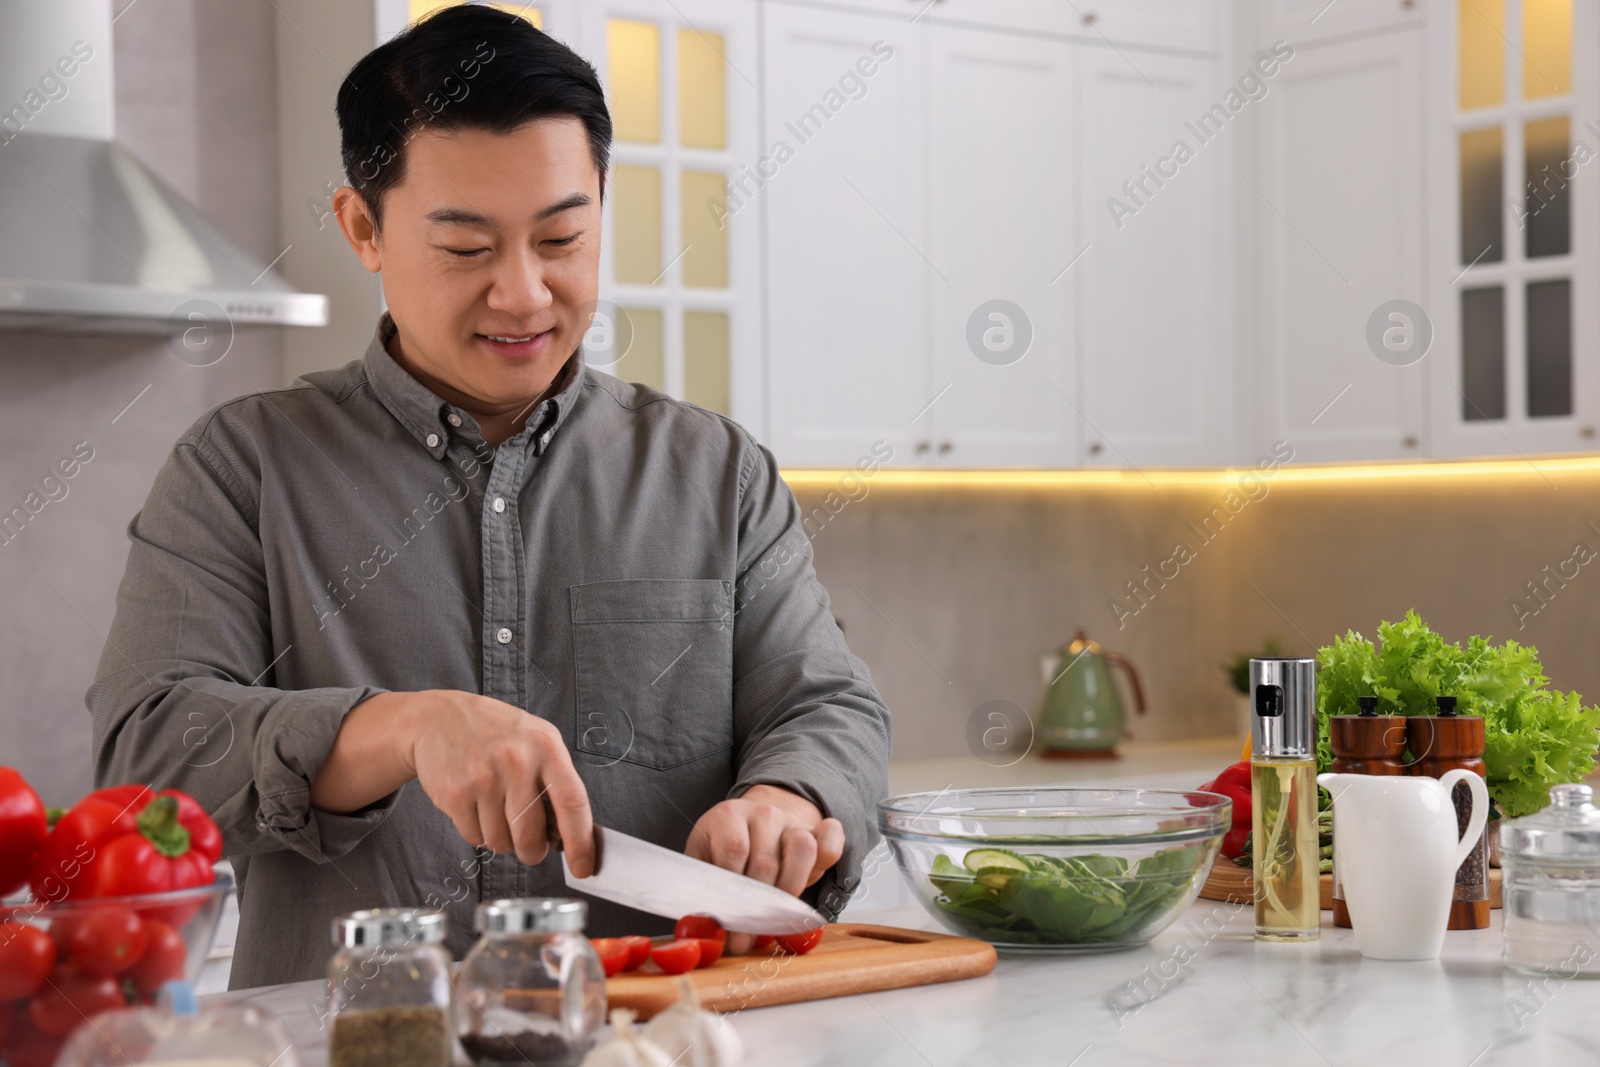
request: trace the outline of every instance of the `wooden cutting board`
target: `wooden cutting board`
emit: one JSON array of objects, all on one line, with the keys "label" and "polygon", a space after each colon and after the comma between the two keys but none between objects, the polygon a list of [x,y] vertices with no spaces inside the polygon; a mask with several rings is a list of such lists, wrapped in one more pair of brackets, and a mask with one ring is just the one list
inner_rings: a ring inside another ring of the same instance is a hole
[{"label": "wooden cutting board", "polygon": [[[1253,881],[1250,869],[1238,866],[1228,859],[1218,857],[1199,895],[1203,899],[1235,903],[1249,903],[1253,901]],[[1491,909],[1502,908],[1502,876],[1499,868],[1489,868],[1489,893]],[[1331,910],[1333,906],[1333,879],[1331,874],[1323,874],[1321,878],[1321,910]]]},{"label": "wooden cutting board", "polygon": [[[995,947],[978,940],[900,928],[843,922],[826,927],[819,945],[804,956],[756,955],[723,958],[714,965],[688,973],[706,1009],[724,1012],[952,981],[986,975],[996,966]],[[644,1020],[671,1006],[678,998],[677,978],[654,971],[624,973],[606,981],[609,1006],[631,1008]]]}]

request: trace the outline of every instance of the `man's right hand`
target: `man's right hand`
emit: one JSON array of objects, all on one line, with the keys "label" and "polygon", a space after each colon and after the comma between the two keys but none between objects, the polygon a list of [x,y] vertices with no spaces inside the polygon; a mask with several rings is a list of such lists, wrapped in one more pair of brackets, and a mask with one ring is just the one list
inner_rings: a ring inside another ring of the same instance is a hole
[{"label": "man's right hand", "polygon": [[554,813],[569,866],[578,878],[592,874],[594,858],[593,823],[586,791],[558,729],[539,717],[502,701],[462,691],[433,690],[413,693],[384,693],[360,703],[346,716],[332,751],[312,787],[312,804],[327,811],[353,811],[375,802],[414,777],[435,806],[450,818],[465,842],[501,853],[513,853],[526,865],[542,863],[548,852],[545,798]]}]

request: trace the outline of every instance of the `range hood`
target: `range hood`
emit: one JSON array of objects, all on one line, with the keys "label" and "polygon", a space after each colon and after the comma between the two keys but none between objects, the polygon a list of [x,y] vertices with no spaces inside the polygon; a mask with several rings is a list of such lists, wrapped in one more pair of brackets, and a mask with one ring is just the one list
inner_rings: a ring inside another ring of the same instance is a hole
[{"label": "range hood", "polygon": [[236,325],[327,325],[327,297],[297,291],[266,263],[231,244],[192,205],[114,140],[111,0],[52,0],[0,6],[0,328],[100,333],[165,332],[189,326],[196,312],[208,319],[220,314]]}]

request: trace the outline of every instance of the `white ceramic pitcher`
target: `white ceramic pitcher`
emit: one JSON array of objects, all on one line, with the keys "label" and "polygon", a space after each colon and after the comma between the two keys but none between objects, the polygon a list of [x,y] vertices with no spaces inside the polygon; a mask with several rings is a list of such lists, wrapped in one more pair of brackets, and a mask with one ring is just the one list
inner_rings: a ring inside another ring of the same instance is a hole
[{"label": "white ceramic pitcher", "polygon": [[[1473,771],[1457,768],[1439,778],[1322,773],[1317,780],[1333,797],[1334,857],[1361,955],[1384,960],[1425,960],[1439,957],[1447,927],[1457,870],[1483,831],[1488,812],[1488,797],[1483,779]],[[1473,800],[1466,834],[1460,835],[1451,794],[1457,782],[1467,782]]]}]

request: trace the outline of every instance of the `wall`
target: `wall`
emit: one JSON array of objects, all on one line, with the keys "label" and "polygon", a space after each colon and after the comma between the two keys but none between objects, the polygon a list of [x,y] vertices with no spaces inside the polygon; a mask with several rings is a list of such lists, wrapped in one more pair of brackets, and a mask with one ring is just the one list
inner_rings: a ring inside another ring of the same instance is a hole
[{"label": "wall", "polygon": [[[1577,542],[1600,553],[1600,471],[1578,472],[1540,461],[1500,475],[1305,482],[1287,467],[1207,545],[1190,526],[1223,500],[1224,486],[1147,486],[1131,473],[1120,486],[1017,490],[901,487],[881,478],[815,531],[817,567],[853,649],[866,660],[896,719],[895,755],[899,759],[965,755],[967,719],[986,700],[1006,699],[1036,714],[1044,693],[1037,659],[1084,627],[1107,648],[1130,655],[1141,669],[1152,709],[1131,727],[1140,739],[1199,737],[1232,731],[1235,701],[1219,665],[1273,635],[1287,654],[1307,654],[1349,628],[1374,637],[1377,623],[1414,608],[1443,635],[1458,642],[1475,633],[1537,645],[1553,684],[1600,700],[1600,662],[1593,650],[1600,622],[1600,563],[1565,564]],[[1170,557],[1178,541],[1189,543],[1196,555],[1135,614],[1121,615],[1108,606],[1115,597],[1133,608],[1125,583]],[[807,511],[823,505],[826,488],[805,481],[796,492]],[[1555,574],[1539,601],[1526,589],[1547,564]]]},{"label": "wall", "polygon": [[[10,683],[0,713],[0,763],[24,766],[49,803],[66,804],[90,787],[89,720],[83,704],[112,614],[127,551],[125,531],[176,438],[207,408],[236,394],[279,385],[283,369],[278,332],[239,332],[227,357],[210,368],[195,368],[172,356],[164,338],[0,334],[0,500],[9,511],[76,442],[87,442],[95,456],[15,539],[0,548],[0,675]],[[136,0],[117,4],[114,57],[119,139],[157,173],[197,203],[222,232],[267,263],[282,250],[278,233],[272,7],[267,0]]]}]

